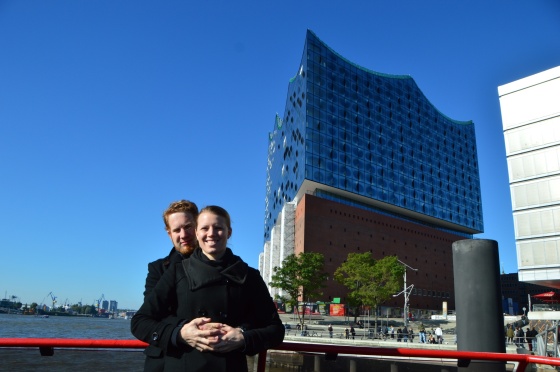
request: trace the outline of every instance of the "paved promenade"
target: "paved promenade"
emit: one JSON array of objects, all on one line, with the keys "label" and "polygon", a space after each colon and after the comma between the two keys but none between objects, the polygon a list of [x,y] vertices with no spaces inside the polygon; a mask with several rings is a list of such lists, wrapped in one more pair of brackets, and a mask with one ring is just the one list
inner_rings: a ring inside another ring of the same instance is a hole
[{"label": "paved promenade", "polygon": [[[353,322],[353,318],[323,316],[319,317],[315,317],[310,321],[306,318],[305,323],[308,327],[308,332],[309,336],[301,336],[301,331],[296,330],[297,319],[291,314],[281,314],[281,318],[284,324],[288,324],[291,328],[286,333],[285,341],[348,345],[399,348],[407,347],[411,348],[445,350],[457,350],[457,346],[455,343],[455,334],[456,322],[452,321],[436,320],[410,321],[408,325],[412,327],[414,334],[413,342],[398,342],[396,338],[396,328],[403,328],[403,320],[394,318],[383,319],[383,325],[388,323],[393,325],[395,329],[395,339],[389,338],[385,340],[375,339],[368,339],[367,334],[367,330],[355,327],[356,335],[354,339],[345,339],[345,329],[349,328],[349,324]],[[430,332],[438,326],[442,328],[444,340],[442,344],[425,344],[419,342],[418,331],[421,323],[423,323],[427,333]],[[517,353],[517,349],[515,345],[506,345],[506,353]],[[330,338],[327,328],[330,323],[333,327],[333,338]]]}]

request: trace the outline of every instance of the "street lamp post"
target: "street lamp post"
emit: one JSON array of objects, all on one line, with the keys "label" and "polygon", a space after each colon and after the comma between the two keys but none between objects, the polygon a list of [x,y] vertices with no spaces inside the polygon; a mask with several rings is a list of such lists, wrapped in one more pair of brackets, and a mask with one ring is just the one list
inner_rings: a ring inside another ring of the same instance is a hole
[{"label": "street lamp post", "polygon": [[408,322],[409,302],[409,298],[411,291],[414,286],[413,284],[407,287],[406,269],[408,268],[414,271],[418,271],[418,269],[413,268],[405,263],[399,260],[397,261],[404,266],[405,266],[404,279],[404,290],[395,295],[393,295],[393,297],[397,297],[401,294],[405,295],[404,296],[404,309],[403,307],[404,313],[403,317],[404,319],[404,326],[408,326]]}]

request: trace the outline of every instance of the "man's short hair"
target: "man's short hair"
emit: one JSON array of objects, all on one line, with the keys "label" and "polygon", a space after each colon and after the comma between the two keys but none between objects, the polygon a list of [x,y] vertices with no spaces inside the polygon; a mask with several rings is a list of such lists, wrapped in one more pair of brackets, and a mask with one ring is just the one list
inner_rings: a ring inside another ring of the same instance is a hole
[{"label": "man's short hair", "polygon": [[168,217],[172,214],[180,212],[190,213],[196,221],[197,215],[198,217],[199,212],[198,208],[196,204],[190,201],[186,200],[180,200],[171,203],[168,208],[164,211],[163,216],[166,231],[170,230],[169,229]]}]

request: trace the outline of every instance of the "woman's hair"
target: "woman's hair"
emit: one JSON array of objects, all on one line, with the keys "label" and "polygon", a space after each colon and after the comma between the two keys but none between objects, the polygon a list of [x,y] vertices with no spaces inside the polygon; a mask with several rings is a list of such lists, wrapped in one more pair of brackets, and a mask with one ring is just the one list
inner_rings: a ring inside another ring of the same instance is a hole
[{"label": "woman's hair", "polygon": [[218,206],[212,205],[205,207],[201,209],[199,214],[201,214],[205,212],[211,213],[224,218],[226,222],[227,227],[231,232],[231,219],[229,213],[223,208]]}]

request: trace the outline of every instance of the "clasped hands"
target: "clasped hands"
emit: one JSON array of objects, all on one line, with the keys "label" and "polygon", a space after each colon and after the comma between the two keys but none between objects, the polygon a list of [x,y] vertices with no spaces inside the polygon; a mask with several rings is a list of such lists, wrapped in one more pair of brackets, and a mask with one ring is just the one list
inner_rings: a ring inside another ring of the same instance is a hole
[{"label": "clasped hands", "polygon": [[235,328],[223,323],[212,323],[210,318],[197,318],[182,326],[180,333],[180,337],[182,342],[202,352],[213,352],[226,353],[244,347],[245,343],[243,332],[239,328]]}]

